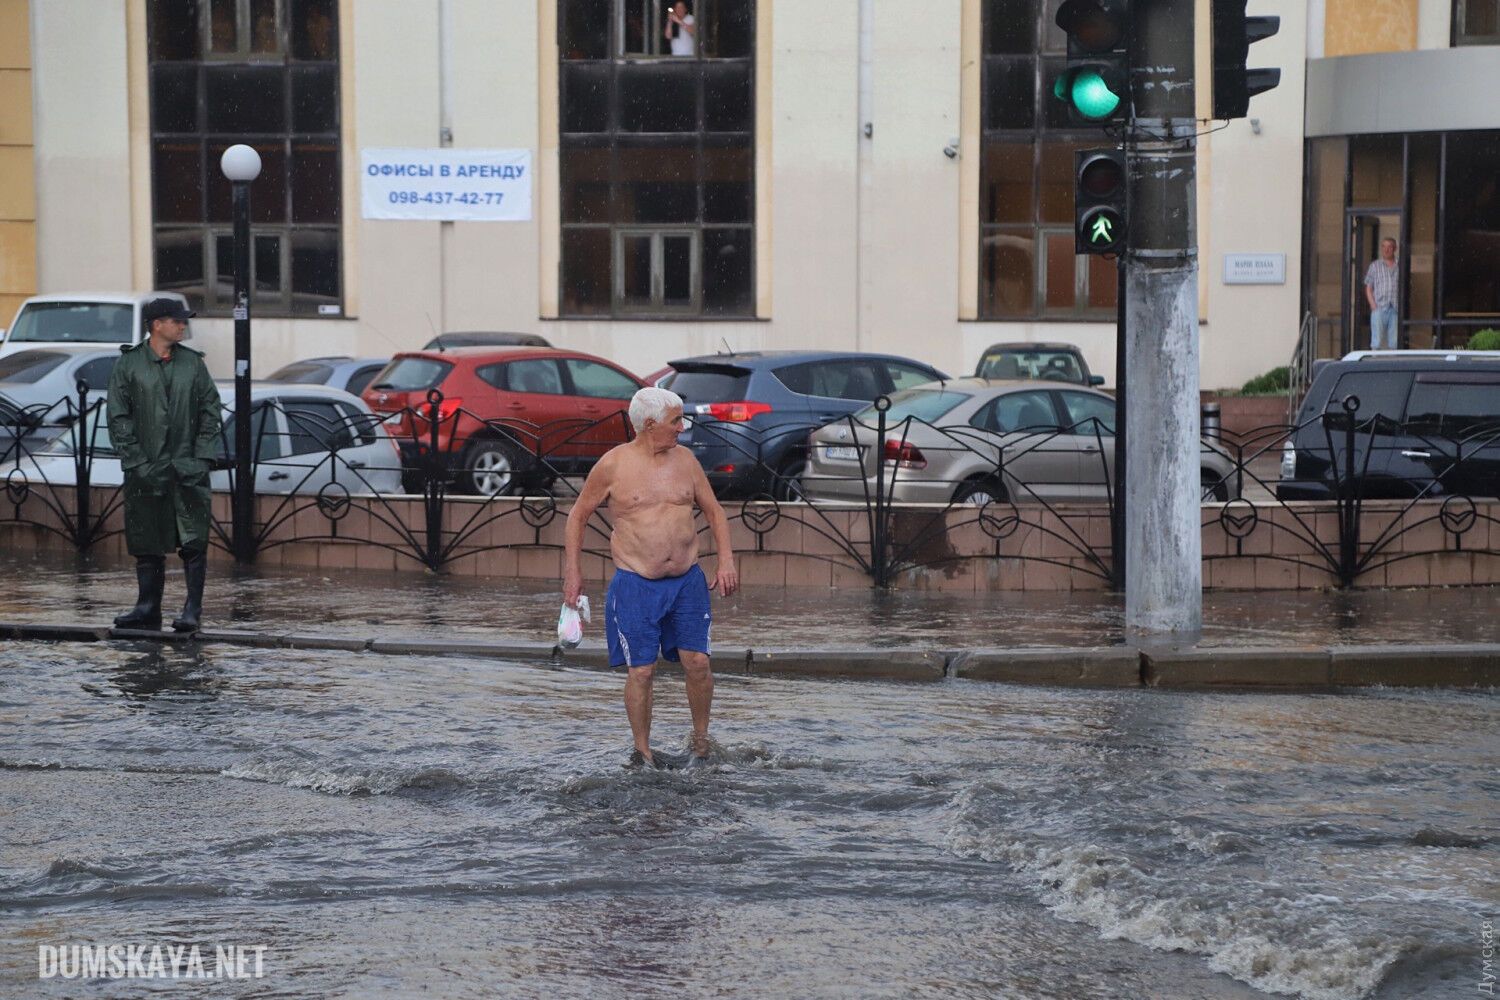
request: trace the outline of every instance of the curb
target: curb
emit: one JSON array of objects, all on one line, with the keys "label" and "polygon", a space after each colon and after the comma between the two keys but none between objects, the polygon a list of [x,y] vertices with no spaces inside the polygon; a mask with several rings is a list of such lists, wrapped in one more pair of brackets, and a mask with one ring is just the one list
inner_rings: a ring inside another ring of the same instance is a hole
[{"label": "curb", "polygon": [[796,650],[749,650],[748,673],[758,675],[790,675],[815,677],[921,681],[928,682],[942,680],[946,674],[947,657],[942,652],[886,649],[804,651]]},{"label": "curb", "polygon": [[1246,688],[1269,689],[1326,689],[1333,686],[1329,649],[1319,647],[1241,648],[1225,649],[1191,647],[1180,649],[1145,649],[1141,653],[1143,683],[1148,687],[1176,689]]},{"label": "curb", "polygon": [[1368,646],[1335,646],[1330,651],[1332,680],[1334,684],[1349,686],[1454,687],[1500,686],[1500,644],[1455,644],[1448,645]]},{"label": "curb", "polygon": [[970,680],[1075,687],[1139,687],[1142,682],[1142,661],[1140,651],[1130,647],[1073,648],[1061,647],[1011,650],[998,648],[984,648],[958,652],[949,661],[949,675]]},{"label": "curb", "polygon": [[[1061,647],[1020,649],[986,648],[953,651],[867,648],[810,650],[725,648],[714,655],[715,674],[932,682],[948,678],[1042,686],[1115,689],[1140,687],[1180,690],[1310,691],[1373,686],[1467,688],[1500,686],[1500,643],[1201,648],[1197,647]],[[599,645],[566,651],[546,642],[478,642],[381,639],[311,633],[204,630],[196,633],[144,632],[78,624],[35,624],[0,621],[0,640],[63,642],[155,642],[173,645],[221,644],[266,649],[333,650],[391,655],[450,656],[505,660],[535,666],[608,670],[608,651]],[[678,664],[663,663],[658,669],[680,674]]]}]

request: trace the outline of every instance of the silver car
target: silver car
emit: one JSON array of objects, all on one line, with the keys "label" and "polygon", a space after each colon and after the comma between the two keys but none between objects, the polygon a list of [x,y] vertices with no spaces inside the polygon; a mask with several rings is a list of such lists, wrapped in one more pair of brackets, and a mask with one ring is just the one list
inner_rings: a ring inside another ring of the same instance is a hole
[{"label": "silver car", "polygon": [[[255,492],[265,494],[316,494],[333,482],[351,494],[401,494],[401,461],[395,443],[363,401],[347,392],[322,386],[257,383],[252,386],[252,447],[254,452]],[[0,467],[0,483],[28,482],[70,486],[76,482],[75,451],[77,434],[71,431],[37,452]],[[104,404],[91,408],[83,433],[93,452],[89,482],[101,486],[123,485],[123,473],[109,437]],[[233,419],[234,383],[216,382],[225,414],[220,441],[221,454],[232,455],[235,429]],[[212,471],[209,482],[213,490],[229,490],[230,472]]]},{"label": "silver car", "polygon": [[77,385],[81,381],[88,385],[93,399],[105,392],[110,374],[121,355],[118,346],[77,345],[27,349],[0,358],[0,395],[18,408],[44,417],[45,422],[58,423],[71,415],[64,400],[78,401]]},{"label": "silver car", "polygon": [[[1114,397],[1092,389],[1049,382],[965,378],[915,387],[891,395],[883,454],[883,485],[893,501],[915,503],[1054,502],[1064,500],[1106,500],[1113,477],[1115,406]],[[810,501],[867,502],[877,491],[878,412],[873,406],[816,430],[809,439],[809,461],[801,483],[803,496]],[[1205,499],[1226,500],[1233,494],[1234,461],[1206,440],[1200,453]]]}]

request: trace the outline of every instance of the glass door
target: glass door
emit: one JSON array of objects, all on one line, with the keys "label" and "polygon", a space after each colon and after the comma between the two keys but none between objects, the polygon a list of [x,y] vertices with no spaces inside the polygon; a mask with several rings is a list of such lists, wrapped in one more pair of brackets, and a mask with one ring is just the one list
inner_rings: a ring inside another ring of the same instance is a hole
[{"label": "glass door", "polygon": [[[1400,243],[1402,232],[1402,212],[1397,209],[1375,210],[1362,209],[1348,213],[1348,246],[1351,253],[1348,260],[1344,327],[1345,333],[1343,351],[1364,350],[1371,348],[1370,308],[1363,281],[1371,263],[1379,259],[1381,241],[1389,237],[1398,241],[1398,265],[1404,273],[1404,266],[1401,262]],[[1404,311],[1405,278],[1399,284],[1402,290],[1398,308],[1398,322]],[[1397,345],[1404,348],[1406,339],[1398,327]]]}]

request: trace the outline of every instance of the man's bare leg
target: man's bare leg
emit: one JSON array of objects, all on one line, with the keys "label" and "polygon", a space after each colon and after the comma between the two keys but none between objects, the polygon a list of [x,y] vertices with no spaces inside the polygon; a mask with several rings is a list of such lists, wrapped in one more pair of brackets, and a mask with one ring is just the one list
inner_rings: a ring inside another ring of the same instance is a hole
[{"label": "man's bare leg", "polygon": [[628,668],[625,690],[625,705],[635,747],[648,762],[653,761],[649,744],[652,710],[652,684],[654,665]]},{"label": "man's bare leg", "polygon": [[686,691],[692,719],[693,730],[692,739],[692,754],[703,756],[709,752],[708,731],[710,720],[713,691],[713,681],[709,656],[701,652],[684,651],[679,653],[686,676]]}]

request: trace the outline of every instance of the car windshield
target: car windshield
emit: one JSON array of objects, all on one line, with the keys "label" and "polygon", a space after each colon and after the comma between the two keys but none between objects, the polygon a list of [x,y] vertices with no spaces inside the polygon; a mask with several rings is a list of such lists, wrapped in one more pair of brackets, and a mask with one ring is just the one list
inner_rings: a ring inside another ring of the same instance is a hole
[{"label": "car windshield", "polygon": [[[891,405],[886,414],[887,426],[911,418],[929,423],[937,420],[948,413],[964,401],[971,398],[971,394],[945,389],[913,389],[894,394],[890,398]],[[878,410],[872,405],[858,412],[854,417],[861,422],[873,425],[878,421]]]},{"label": "car windshield", "polygon": [[133,306],[129,304],[94,302],[36,302],[25,305],[17,317],[8,338],[11,343],[41,342],[78,343],[133,343],[135,339],[133,325]]},{"label": "car windshield", "polygon": [[977,373],[978,377],[994,379],[1035,379],[1044,378],[1081,383],[1085,380],[1075,355],[1067,351],[1025,350],[1007,350],[986,354],[979,365]]},{"label": "car windshield", "polygon": [[58,351],[29,350],[16,353],[0,359],[0,382],[23,383],[35,383],[65,362],[68,354]]}]

